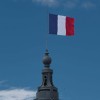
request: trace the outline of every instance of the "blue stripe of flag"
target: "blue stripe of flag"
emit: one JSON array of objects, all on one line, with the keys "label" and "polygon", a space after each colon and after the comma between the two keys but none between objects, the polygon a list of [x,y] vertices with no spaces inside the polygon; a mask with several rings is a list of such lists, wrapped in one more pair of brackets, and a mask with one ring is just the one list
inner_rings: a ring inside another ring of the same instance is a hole
[{"label": "blue stripe of flag", "polygon": [[57,34],[57,21],[58,19],[57,15],[51,14],[49,14],[49,34]]}]

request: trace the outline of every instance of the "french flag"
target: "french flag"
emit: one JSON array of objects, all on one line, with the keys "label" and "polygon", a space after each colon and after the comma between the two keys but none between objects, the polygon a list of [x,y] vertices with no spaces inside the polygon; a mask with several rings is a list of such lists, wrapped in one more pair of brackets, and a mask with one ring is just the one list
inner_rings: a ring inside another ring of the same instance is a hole
[{"label": "french flag", "polygon": [[73,36],[74,34],[74,18],[72,18],[64,16],[59,15],[49,14],[49,34],[63,35],[66,36]]}]

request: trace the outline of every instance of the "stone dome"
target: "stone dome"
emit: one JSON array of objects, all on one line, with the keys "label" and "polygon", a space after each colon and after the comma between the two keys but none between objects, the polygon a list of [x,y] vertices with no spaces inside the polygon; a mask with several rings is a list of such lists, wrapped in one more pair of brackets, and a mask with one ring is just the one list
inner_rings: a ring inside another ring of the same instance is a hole
[{"label": "stone dome", "polygon": [[49,54],[47,49],[46,52],[43,58],[43,64],[46,65],[50,65],[52,60],[51,61],[51,56],[50,58]]}]

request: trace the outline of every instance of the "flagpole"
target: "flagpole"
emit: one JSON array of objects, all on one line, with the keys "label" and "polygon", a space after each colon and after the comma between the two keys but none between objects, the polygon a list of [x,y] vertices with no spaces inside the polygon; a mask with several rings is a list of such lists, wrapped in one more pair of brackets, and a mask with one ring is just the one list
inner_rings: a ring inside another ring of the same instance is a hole
[{"label": "flagpole", "polygon": [[48,49],[48,40],[49,28],[49,18],[48,14],[49,16],[48,5],[46,10],[47,18],[47,33],[45,34],[46,36],[45,35],[46,40],[45,43],[46,41],[45,46],[46,44],[46,49]]},{"label": "flagpole", "polygon": [[48,49],[48,38],[46,33],[46,49]]}]

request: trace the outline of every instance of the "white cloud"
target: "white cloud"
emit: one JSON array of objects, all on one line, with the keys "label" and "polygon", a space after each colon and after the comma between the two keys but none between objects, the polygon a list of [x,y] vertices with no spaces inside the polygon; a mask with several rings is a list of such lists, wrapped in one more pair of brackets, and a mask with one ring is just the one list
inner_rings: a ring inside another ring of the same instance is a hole
[{"label": "white cloud", "polygon": [[96,4],[92,3],[94,2],[88,1],[89,0],[83,2],[80,0],[67,0],[64,4],[64,6],[68,8],[68,9],[81,8],[88,9],[97,7],[96,6]]},{"label": "white cloud", "polygon": [[88,9],[96,7],[96,4],[92,3],[92,2],[87,0],[87,1],[82,2],[81,0],[67,0],[64,2],[63,0],[62,2],[58,0],[32,0],[32,2],[36,2],[42,4],[42,5],[51,6],[49,7],[54,6],[63,6],[68,8],[69,9],[79,8],[83,7],[84,9]]},{"label": "white cloud", "polygon": [[0,80],[0,85],[6,82],[5,80],[1,81]]},{"label": "white cloud", "polygon": [[68,1],[64,4],[65,6],[66,7],[70,9],[77,7],[78,3],[78,0],[71,0],[69,1]]},{"label": "white cloud", "polygon": [[41,3],[42,5],[51,6],[57,6],[58,5],[58,1],[56,0],[31,0],[34,2]]},{"label": "white cloud", "polygon": [[68,9],[81,8],[88,9],[96,7],[96,4],[92,3],[91,1],[87,0],[83,2],[80,0],[67,0],[63,1],[57,0],[12,0],[16,2],[19,1],[31,1],[31,2],[40,4],[45,6],[52,7],[59,7],[57,6],[63,7],[67,7]]},{"label": "white cloud", "polygon": [[82,4],[82,6],[83,8],[88,9],[96,7],[97,6],[93,3],[89,1],[85,2]]},{"label": "white cloud", "polygon": [[1,82],[0,80],[0,86],[1,86],[4,85],[2,86],[6,85],[7,80],[6,82],[6,80],[2,80]]},{"label": "white cloud", "polygon": [[0,100],[33,100],[35,98],[36,92],[36,91],[29,90],[25,89],[9,89],[7,90],[0,90]]}]

